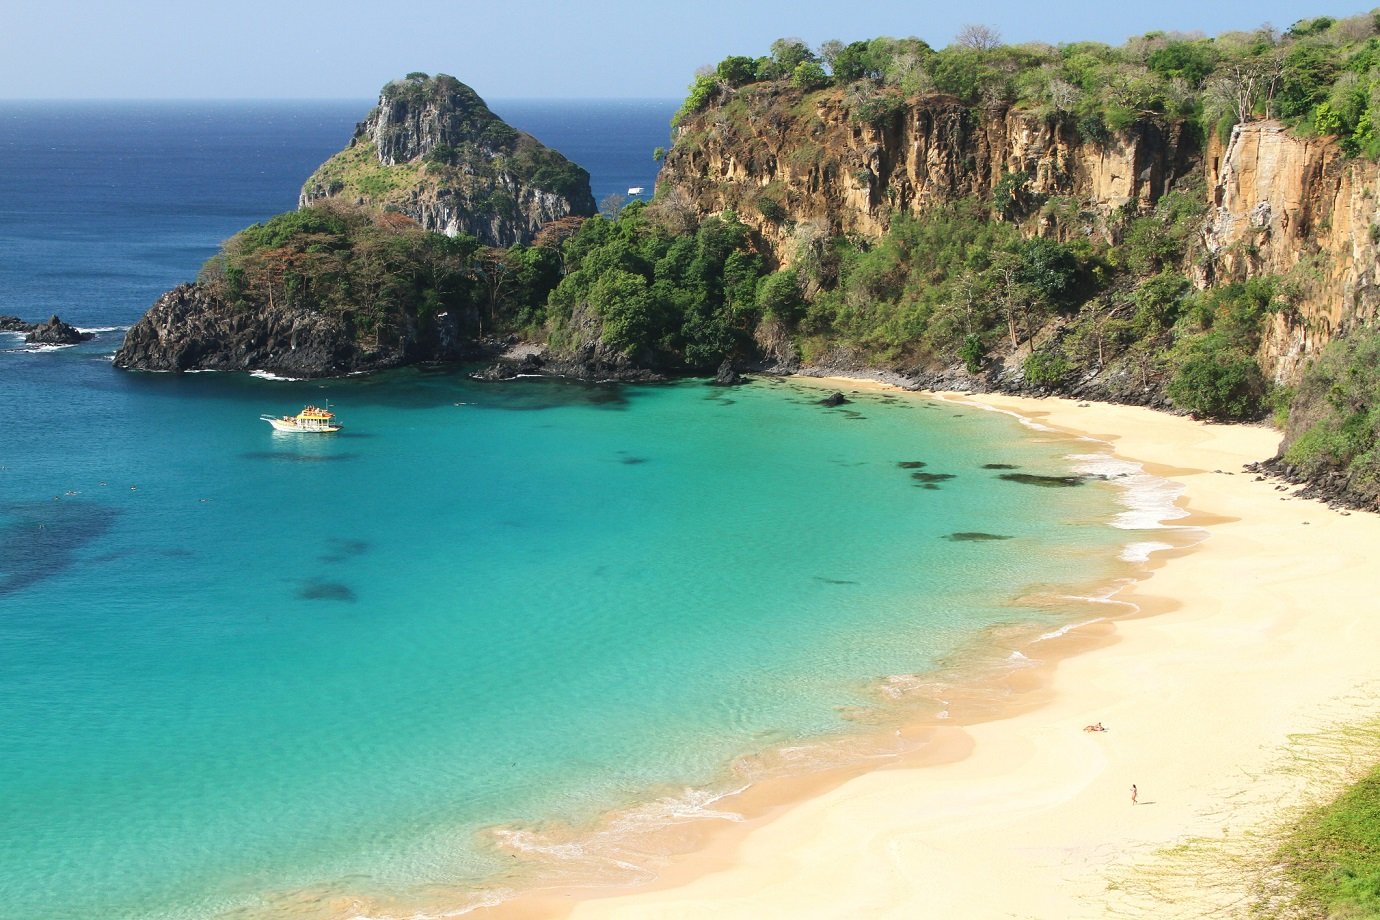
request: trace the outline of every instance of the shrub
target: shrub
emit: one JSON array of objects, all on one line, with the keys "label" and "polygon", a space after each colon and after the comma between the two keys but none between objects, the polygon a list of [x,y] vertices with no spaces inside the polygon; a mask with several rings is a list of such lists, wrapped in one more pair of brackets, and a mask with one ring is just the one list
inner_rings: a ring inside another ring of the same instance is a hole
[{"label": "shrub", "polygon": [[690,87],[687,97],[681,106],[673,116],[671,122],[672,126],[676,126],[686,118],[705,109],[718,94],[720,83],[714,75],[702,75],[697,77]]},{"label": "shrub", "polygon": [[963,340],[958,353],[968,372],[974,375],[980,371],[986,350],[979,335],[970,332]]},{"label": "shrub", "polygon": [[769,187],[763,189],[757,196],[754,203],[758,210],[766,219],[776,223],[783,223],[787,218],[787,212],[784,204],[781,199],[781,190]]},{"label": "shrub", "polygon": [[1057,386],[1075,369],[1073,364],[1063,355],[1055,350],[1042,350],[1033,351],[1023,362],[1023,373],[1026,382],[1039,387]]},{"label": "shrub", "polygon": [[802,61],[793,70],[791,76],[791,85],[805,92],[809,92],[829,85],[831,80],[821,65],[813,61]]},{"label": "shrub", "polygon": [[1253,356],[1233,347],[1222,333],[1211,332],[1194,339],[1184,348],[1176,371],[1167,388],[1167,393],[1175,405],[1196,417],[1218,420],[1245,420],[1258,418],[1263,410],[1263,402],[1268,388],[1258,365]]},{"label": "shrub", "polygon": [[715,67],[715,77],[727,85],[736,88],[760,80],[757,70],[756,60],[745,56],[728,56]]}]

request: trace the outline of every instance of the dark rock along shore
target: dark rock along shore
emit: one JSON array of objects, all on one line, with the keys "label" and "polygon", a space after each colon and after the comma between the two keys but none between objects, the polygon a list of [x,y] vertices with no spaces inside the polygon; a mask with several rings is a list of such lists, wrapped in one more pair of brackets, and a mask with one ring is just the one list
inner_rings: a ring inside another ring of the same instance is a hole
[{"label": "dark rock along shore", "polygon": [[24,333],[26,344],[49,345],[73,345],[94,338],[94,334],[82,332],[54,315],[46,321],[38,323],[29,323],[15,316],[0,316],[0,331]]}]

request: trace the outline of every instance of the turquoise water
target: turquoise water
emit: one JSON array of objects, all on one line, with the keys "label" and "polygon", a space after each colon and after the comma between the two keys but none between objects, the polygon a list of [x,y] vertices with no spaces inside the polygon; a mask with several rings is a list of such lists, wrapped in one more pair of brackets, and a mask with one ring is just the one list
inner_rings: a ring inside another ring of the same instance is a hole
[{"label": "turquoise water", "polygon": [[[38,920],[236,917],[303,913],[316,894],[376,896],[382,904],[464,905],[480,887],[514,882],[512,854],[492,845],[568,840],[607,812],[670,795],[662,811],[682,813],[736,782],[734,759],[823,739],[886,720],[888,676],[924,673],[995,624],[1033,622],[1037,631],[1088,614],[1071,605],[1018,606],[1013,598],[1112,577],[1126,532],[1106,526],[1127,498],[1111,483],[1047,489],[1002,480],[988,462],[1062,476],[1084,446],[1045,438],[1000,415],[875,395],[826,411],[816,390],[767,381],[725,392],[698,383],[620,389],[545,380],[479,385],[457,370],[404,372],[319,385],[217,375],[134,375],[110,368],[124,328],[168,286],[189,278],[225,235],[292,205],[303,177],[346,140],[367,103],[3,103],[0,118],[0,311],[38,320],[55,312],[99,333],[84,346],[36,353],[0,336],[0,916]],[[498,109],[591,169],[596,193],[650,183],[651,156],[678,101],[654,103],[506,103]],[[334,437],[275,435],[258,417],[331,399],[348,427]],[[1007,540],[952,543],[947,533],[997,533]]]},{"label": "turquoise water", "polygon": [[[112,372],[96,345],[0,360],[0,400],[21,383],[27,394],[0,469],[0,693],[7,702],[0,769],[5,845],[0,901],[18,917],[201,916],[301,886],[384,892],[479,880],[497,867],[475,832],[557,818],[578,823],[663,789],[711,783],[735,756],[846,729],[841,707],[878,705],[877,679],[929,669],[986,625],[1059,613],[1012,610],[1009,601],[1033,584],[1109,576],[1123,538],[1104,524],[1116,507],[1109,485],[1049,490],[1000,480],[982,464],[1003,461],[1037,473],[1067,474],[1069,443],[1036,441],[1006,416],[875,396],[832,411],[814,404],[820,392],[772,382],[724,392],[699,383],[621,388],[543,381],[480,385],[455,372],[414,371],[320,385],[214,375],[144,376]],[[334,438],[275,434],[256,416],[331,399],[348,427]],[[998,532],[1011,540],[955,543],[941,538],[952,531]],[[925,489],[912,471],[955,475]]]}]

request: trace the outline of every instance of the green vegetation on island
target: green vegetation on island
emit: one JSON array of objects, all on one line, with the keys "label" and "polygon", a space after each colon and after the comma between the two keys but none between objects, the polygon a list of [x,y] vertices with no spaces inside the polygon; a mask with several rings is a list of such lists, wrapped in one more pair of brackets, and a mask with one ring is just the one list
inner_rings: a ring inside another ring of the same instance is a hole
[{"label": "green vegetation on island", "polygon": [[486,247],[473,237],[427,232],[406,216],[327,202],[278,215],[235,234],[203,267],[198,282],[218,298],[251,315],[274,307],[307,308],[345,320],[360,342],[395,337],[434,324],[443,313],[465,318],[460,326],[476,336],[490,330],[498,319],[516,313],[516,305],[541,300],[561,276],[556,251],[543,246]]}]

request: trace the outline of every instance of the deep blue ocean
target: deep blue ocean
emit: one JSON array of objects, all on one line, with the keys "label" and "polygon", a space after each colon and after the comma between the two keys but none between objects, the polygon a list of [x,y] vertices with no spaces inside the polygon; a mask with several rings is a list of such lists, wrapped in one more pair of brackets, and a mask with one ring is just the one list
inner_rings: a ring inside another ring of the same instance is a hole
[{"label": "deep blue ocean", "polygon": [[[187,279],[236,230],[294,206],[301,181],[347,140],[369,101],[335,103],[0,103],[0,312],[36,321],[55,313],[98,336],[75,348],[32,350],[0,333],[0,915],[31,920],[237,917],[424,917],[494,900],[535,880],[577,877],[627,863],[633,837],[657,823],[684,820],[776,764],[836,758],[847,741],[944,700],[896,702],[897,689],[972,656],[1023,662],[993,636],[1037,636],[1090,615],[1078,594],[1126,574],[1125,549],[1159,498],[1140,476],[1049,489],[1001,478],[1008,469],[1052,477],[1087,468],[1124,473],[1082,445],[999,414],[867,391],[837,410],[820,407],[818,388],[770,379],[725,392],[697,382],[620,387],[537,380],[481,385],[457,368],[414,369],[342,381],[288,382],[225,374],[151,375],[115,371],[109,361],[126,328],[166,289]],[[669,102],[493,102],[496,112],[591,170],[596,199],[654,183],[653,147],[667,145]],[[347,427],[330,438],[274,434],[259,418],[330,399]]]}]

